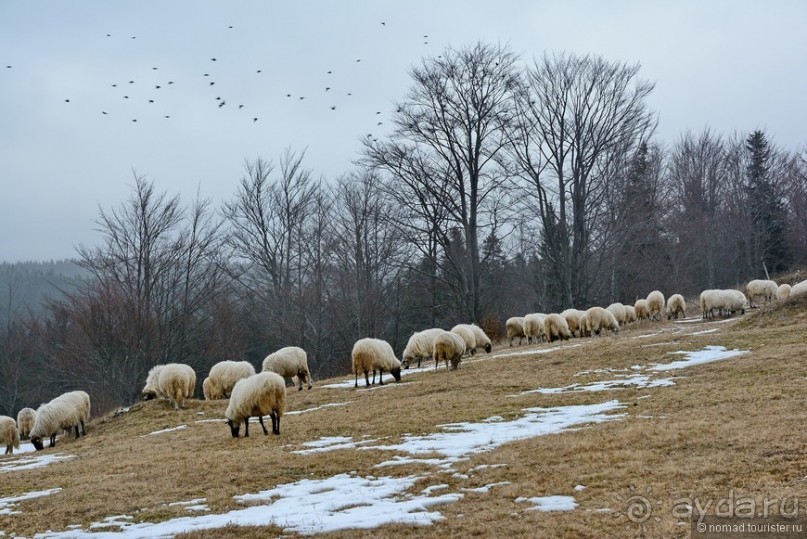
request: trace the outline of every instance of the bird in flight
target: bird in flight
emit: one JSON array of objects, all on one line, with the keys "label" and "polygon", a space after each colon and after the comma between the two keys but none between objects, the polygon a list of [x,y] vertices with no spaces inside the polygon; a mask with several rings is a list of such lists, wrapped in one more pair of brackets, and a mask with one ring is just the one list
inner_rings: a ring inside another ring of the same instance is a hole
[{"label": "bird in flight", "polygon": [[211,61],[215,62],[216,60],[216,58],[211,58]]},{"label": "bird in flight", "polygon": [[63,100],[67,103],[68,103],[71,101],[68,99]]},{"label": "bird in flight", "polygon": [[258,121],[258,118],[256,117],[253,118],[253,123]]},{"label": "bird in flight", "polygon": [[335,110],[336,108],[335,104],[334,106],[333,104],[330,108],[331,110]]},{"label": "bird in flight", "polygon": [[240,109],[241,109],[245,106],[242,104],[241,104],[237,107]]},{"label": "bird in flight", "polygon": [[107,112],[106,111],[102,111],[103,116],[104,115],[107,115]]},{"label": "bird in flight", "polygon": [[218,108],[220,108],[224,106],[226,102],[223,100],[222,99],[218,106]]},{"label": "bird in flight", "polygon": [[212,86],[216,83],[212,81],[211,81],[209,84],[209,86]]}]

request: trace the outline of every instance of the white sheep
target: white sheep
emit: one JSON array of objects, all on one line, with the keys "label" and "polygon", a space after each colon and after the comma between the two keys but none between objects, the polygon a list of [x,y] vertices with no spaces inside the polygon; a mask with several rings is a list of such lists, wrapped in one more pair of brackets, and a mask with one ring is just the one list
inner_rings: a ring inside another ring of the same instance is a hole
[{"label": "white sheep", "polygon": [[745,296],[742,292],[735,290],[709,289],[702,292],[700,296],[700,301],[702,310],[703,318],[714,317],[714,311],[717,310],[718,314],[729,316],[736,311],[740,311],[743,315],[748,304]]},{"label": "white sheep", "polygon": [[286,378],[292,378],[296,376],[298,380],[298,391],[302,390],[304,383],[308,383],[308,389],[311,390],[313,381],[307,363],[307,353],[301,348],[292,346],[282,348],[266,357],[263,361],[262,366],[262,371],[272,371]]},{"label": "white sheep", "polygon": [[206,400],[228,399],[235,384],[240,379],[248,377],[256,373],[253,365],[246,361],[234,361],[227,360],[216,363],[210,370],[208,376],[203,383],[203,395]]},{"label": "white sheep", "polygon": [[681,317],[685,319],[686,313],[686,302],[684,298],[681,294],[673,294],[667,299],[666,311],[667,319],[670,320],[674,318],[677,320],[680,312]]},{"label": "white sheep", "polygon": [[713,318],[713,312],[715,300],[712,298],[714,292],[718,291],[714,289],[706,289],[701,292],[699,297],[699,301],[701,306],[702,312],[702,319],[708,319],[711,315]]},{"label": "white sheep", "polygon": [[31,408],[27,407],[20,410],[17,415],[17,422],[20,438],[24,440],[29,438],[32,429],[36,418],[36,411]]},{"label": "white sheep", "polygon": [[466,324],[458,324],[452,327],[450,331],[460,336],[465,341],[465,352],[472,356],[476,350],[476,337],[474,331]]},{"label": "white sheep", "polygon": [[626,323],[630,323],[635,322],[638,320],[637,314],[634,306],[628,305],[625,306],[626,316]]},{"label": "white sheep", "polygon": [[773,280],[766,280],[756,279],[749,282],[746,286],[747,296],[749,301],[750,307],[755,307],[754,303],[757,298],[763,298],[765,304],[769,304],[776,297],[778,286]]},{"label": "white sheep", "polygon": [[620,325],[621,326],[625,324],[627,315],[625,308],[623,304],[619,302],[614,302],[605,309],[612,313]]},{"label": "white sheep", "polygon": [[524,331],[528,341],[528,345],[534,342],[541,342],[544,337],[544,321],[547,314],[541,313],[533,313],[525,316],[524,323]]},{"label": "white sheep", "polygon": [[568,340],[572,335],[566,319],[559,314],[551,313],[546,316],[544,320],[544,334],[550,343],[557,339]]},{"label": "white sheep", "polygon": [[75,429],[75,438],[80,437],[79,426],[81,427],[81,435],[86,435],[85,425],[90,416],[90,399],[87,393],[79,390],[65,393],[42,405],[36,410],[36,419],[30,434],[30,438],[33,445],[37,450],[42,450],[44,446],[43,439],[47,437],[51,440],[49,447],[54,447],[56,442],[56,436],[59,431]]},{"label": "white sheep", "polygon": [[654,290],[647,295],[647,302],[649,314],[649,318],[652,320],[660,321],[665,307],[665,297],[660,291]]},{"label": "white sheep", "polygon": [[507,337],[509,341],[509,346],[513,346],[513,339],[518,336],[520,346],[522,342],[522,338],[526,337],[524,330],[524,317],[511,317],[506,322],[506,327]]},{"label": "white sheep", "polygon": [[588,320],[587,311],[581,311],[579,318],[579,329],[581,337],[589,337],[591,334],[590,326]]},{"label": "white sheep", "polygon": [[578,335],[583,336],[580,326],[580,318],[583,313],[576,309],[571,308],[567,309],[560,313],[560,316],[565,319],[570,332],[574,336]]},{"label": "white sheep", "polygon": [[0,415],[0,447],[5,446],[5,454],[13,454],[13,449],[19,449],[20,445],[20,437],[16,422],[13,418]]},{"label": "white sheep", "polygon": [[468,326],[474,334],[476,347],[482,347],[486,353],[490,353],[492,349],[492,343],[491,341],[482,328],[475,324],[470,324],[466,326]]},{"label": "white sheep", "polygon": [[141,393],[144,400],[148,400],[156,398],[169,398],[176,409],[182,408],[185,398],[193,398],[196,381],[196,374],[190,365],[175,363],[154,366],[148,373],[146,383]]},{"label": "white sheep", "polygon": [[648,304],[647,299],[639,299],[634,303],[634,308],[637,320],[644,320],[650,318],[649,308]]},{"label": "white sheep", "polygon": [[395,356],[391,346],[384,340],[372,338],[363,338],[355,342],[352,351],[352,366],[355,377],[354,387],[358,388],[358,376],[362,371],[365,376],[366,386],[371,386],[368,374],[372,370],[374,384],[376,370],[379,371],[380,385],[383,385],[383,371],[389,371],[398,383],[401,379],[401,363]]},{"label": "white sheep", "polygon": [[776,297],[779,302],[786,300],[790,296],[791,292],[791,285],[787,284],[780,284],[777,290]]},{"label": "white sheep", "polygon": [[433,340],[433,358],[435,362],[435,369],[436,371],[441,361],[445,361],[447,370],[449,370],[449,362],[450,364],[450,369],[454,370],[458,369],[462,357],[465,352],[465,341],[461,336],[454,332],[444,331]]},{"label": "white sheep", "polygon": [[796,296],[807,292],[807,279],[792,286],[790,292],[790,297]]},{"label": "white sheep", "polygon": [[433,351],[433,342],[436,337],[446,330],[439,328],[431,328],[414,333],[409,339],[402,355],[402,365],[406,370],[416,358],[418,368],[420,367],[423,358],[431,358]]},{"label": "white sheep", "polygon": [[614,332],[620,332],[619,324],[612,312],[598,306],[589,308],[586,312],[587,328],[589,334],[600,334],[601,330],[606,329],[610,329]]},{"label": "white sheep", "polygon": [[269,434],[263,422],[263,417],[268,414],[272,421],[272,432],[276,435],[280,435],[280,421],[285,409],[286,388],[284,377],[272,371],[263,371],[248,377],[238,380],[233,388],[225,415],[233,437],[238,439],[241,422],[245,424],[245,437],[249,436],[249,417],[257,416],[265,436]]}]

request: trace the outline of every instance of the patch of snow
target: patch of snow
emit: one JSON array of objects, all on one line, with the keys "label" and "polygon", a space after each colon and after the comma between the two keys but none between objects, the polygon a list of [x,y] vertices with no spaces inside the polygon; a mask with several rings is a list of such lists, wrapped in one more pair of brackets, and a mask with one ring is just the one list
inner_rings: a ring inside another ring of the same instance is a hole
[{"label": "patch of snow", "polygon": [[539,349],[532,349],[515,352],[506,352],[491,354],[485,358],[487,359],[496,359],[506,357],[510,357],[526,355],[544,354],[564,349],[579,347],[582,344],[571,344],[569,345],[565,345]]},{"label": "patch of snow", "polygon": [[0,515],[8,515],[22,513],[14,509],[18,502],[34,499],[50,495],[61,490],[59,487],[40,491],[34,491],[17,496],[2,498],[0,498]]},{"label": "patch of snow", "polygon": [[210,511],[209,506],[205,504],[200,504],[196,505],[186,506],[185,510],[190,511],[196,511],[200,512],[205,511]]},{"label": "patch of snow", "polygon": [[311,412],[331,407],[335,407],[344,406],[352,402],[353,401],[347,401],[347,402],[323,404],[323,405],[312,408],[296,411],[285,412],[284,415],[297,415]]},{"label": "patch of snow", "polygon": [[425,495],[429,495],[433,492],[437,490],[441,490],[449,487],[448,486],[447,484],[439,484],[437,485],[433,485],[429,487],[427,487],[421,491],[421,494]]},{"label": "patch of snow", "polygon": [[608,374],[628,372],[628,369],[604,368],[606,369],[600,369],[588,370],[579,372],[574,375],[575,377],[580,376],[584,376],[594,374]]},{"label": "patch of snow", "polygon": [[706,346],[703,350],[695,351],[682,351],[672,352],[672,354],[681,354],[686,356],[685,360],[676,361],[666,364],[656,364],[648,367],[649,371],[659,372],[682,369],[697,365],[728,359],[749,353],[751,352],[747,350],[728,350],[722,346]]},{"label": "patch of snow", "polygon": [[526,498],[522,497],[516,498],[515,502],[527,502],[531,503],[535,506],[526,510],[549,511],[570,511],[576,508],[578,505],[572,496],[564,496],[556,495],[554,496],[536,497]]},{"label": "patch of snow", "polygon": [[490,468],[495,468],[506,467],[509,465],[505,464],[483,464],[472,468],[468,471],[475,471],[482,470]]},{"label": "patch of snow", "polygon": [[656,347],[669,345],[678,343],[676,342],[678,341],[673,341],[669,342],[653,343],[651,344],[641,345],[641,348]]},{"label": "patch of snow", "polygon": [[53,463],[73,459],[76,455],[54,454],[28,457],[0,462],[0,473],[37,468],[47,466]]},{"label": "patch of snow", "polygon": [[694,336],[708,334],[719,332],[721,330],[718,328],[711,328],[713,329],[704,330],[696,332],[682,334],[685,336]]},{"label": "patch of snow", "polygon": [[663,334],[663,332],[658,332],[654,333],[644,334],[632,337],[630,338],[635,339],[648,338],[657,336]]},{"label": "patch of snow", "polygon": [[574,488],[575,491],[582,491],[586,489],[586,487],[582,485],[576,485]]},{"label": "patch of snow", "polygon": [[206,423],[224,423],[228,420],[224,419],[206,419],[202,420],[196,420],[195,423],[203,424]]},{"label": "patch of snow", "polygon": [[512,484],[508,481],[498,482],[489,484],[481,487],[473,488],[462,488],[461,491],[484,493],[489,493],[491,488],[501,486]]},{"label": "patch of snow", "polygon": [[128,515],[118,515],[105,517],[102,522],[92,523],[89,527],[89,529],[98,529],[114,527],[122,528],[122,530],[132,525],[133,517]]},{"label": "patch of snow", "polygon": [[390,466],[414,464],[419,464],[440,467],[446,469],[450,469],[453,462],[446,462],[445,459],[429,458],[420,459],[416,458],[399,456],[394,456],[392,460],[385,461],[375,465],[374,467],[377,468]]},{"label": "patch of snow", "polygon": [[304,442],[302,445],[311,449],[308,449],[292,451],[292,453],[303,455],[307,455],[329,451],[345,449],[351,449],[366,444],[376,442],[376,439],[370,439],[358,441],[354,441],[352,437],[343,437],[337,436],[335,437],[324,437],[314,441]]},{"label": "patch of snow", "polygon": [[555,394],[569,392],[602,391],[617,389],[623,389],[632,386],[639,388],[667,387],[676,384],[670,379],[665,379],[651,380],[648,375],[636,375],[623,379],[594,382],[584,385],[575,383],[568,386],[557,388],[540,388],[533,390],[524,391],[515,396],[538,393],[543,394]]},{"label": "patch of snow", "polygon": [[184,425],[184,424],[179,426],[171,428],[164,429],[156,431],[150,433],[145,435],[141,435],[140,437],[146,437],[180,430],[183,430],[187,428],[187,425]]},{"label": "patch of snow", "polygon": [[207,501],[206,498],[199,498],[190,500],[187,501],[173,502],[166,504],[168,507],[188,505],[195,505]]}]

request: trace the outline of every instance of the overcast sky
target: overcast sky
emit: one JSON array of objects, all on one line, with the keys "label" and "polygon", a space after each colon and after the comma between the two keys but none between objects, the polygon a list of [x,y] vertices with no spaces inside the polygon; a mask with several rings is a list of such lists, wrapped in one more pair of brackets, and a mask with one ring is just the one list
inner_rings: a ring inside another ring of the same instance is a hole
[{"label": "overcast sky", "polygon": [[190,201],[198,191],[218,203],[233,197],[245,162],[259,157],[276,161],[286,148],[306,152],[305,166],[328,180],[349,170],[365,135],[386,133],[393,103],[403,98],[410,85],[409,68],[449,47],[458,48],[480,42],[507,44],[526,63],[548,51],[599,54],[609,60],[641,64],[640,77],[656,82],[649,106],[660,115],[657,139],[670,145],[687,130],[699,132],[706,127],[725,135],[761,128],[780,146],[795,150],[807,146],[807,31],[807,2],[799,1],[473,1],[469,0],[319,1],[32,1],[0,0],[0,261],[45,260],[75,257],[77,245],[92,245],[99,239],[93,225],[100,206],[110,210],[130,195],[134,172],[154,181],[158,189]]}]

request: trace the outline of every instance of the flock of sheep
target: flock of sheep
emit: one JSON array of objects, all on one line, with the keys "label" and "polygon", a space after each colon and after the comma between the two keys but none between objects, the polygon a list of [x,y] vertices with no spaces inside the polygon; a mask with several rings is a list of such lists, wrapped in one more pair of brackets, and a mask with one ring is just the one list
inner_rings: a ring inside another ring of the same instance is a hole
[{"label": "flock of sheep", "polygon": [[[214,365],[202,385],[205,400],[229,399],[225,417],[233,437],[239,437],[240,425],[244,424],[245,436],[249,436],[249,418],[257,416],[264,433],[269,434],[262,420],[267,415],[272,419],[272,434],[280,435],[280,419],[285,410],[286,378],[297,378],[298,390],[313,386],[306,353],[302,348],[291,346],[280,349],[265,358],[260,373],[247,361],[223,361]],[[682,295],[674,294],[666,300],[660,291],[654,290],[644,299],[637,300],[633,306],[614,303],[605,308],[594,306],[585,311],[568,309],[560,313],[534,313],[506,320],[507,337],[511,347],[516,337],[529,343],[598,335],[604,330],[619,332],[621,326],[639,320],[660,320],[665,313],[668,320],[686,315],[686,302]],[[447,331],[436,327],[414,333],[408,341],[400,361],[387,341],[365,337],[355,343],[351,354],[354,387],[358,387],[359,374],[364,374],[366,387],[374,384],[377,370],[381,378],[385,370],[400,382],[402,367],[407,368],[416,361],[419,368],[423,359],[434,359],[436,370],[442,361],[448,370],[458,369],[465,354],[474,354],[478,347],[490,353],[493,344],[483,330],[475,324],[460,324]],[[19,446],[20,440],[29,438],[37,450],[43,449],[46,437],[54,447],[57,433],[74,431],[76,439],[85,433],[85,424],[90,418],[90,397],[85,391],[70,391],[37,408],[22,408],[15,419],[0,415],[0,447],[5,446],[7,455]],[[792,286],[768,280],[751,280],[746,287],[747,296],[738,290],[703,290],[699,300],[703,318],[740,313],[760,302],[767,304],[807,292],[807,279]],[[172,363],[153,367],[149,372],[142,393],[143,399],[164,398],[171,400],[175,408],[182,408],[185,399],[193,397],[196,380],[196,372],[189,365]]]}]

